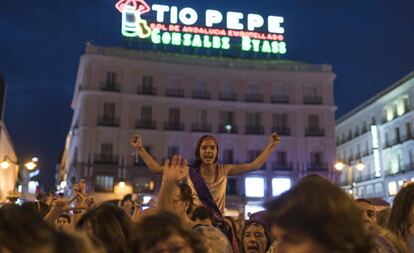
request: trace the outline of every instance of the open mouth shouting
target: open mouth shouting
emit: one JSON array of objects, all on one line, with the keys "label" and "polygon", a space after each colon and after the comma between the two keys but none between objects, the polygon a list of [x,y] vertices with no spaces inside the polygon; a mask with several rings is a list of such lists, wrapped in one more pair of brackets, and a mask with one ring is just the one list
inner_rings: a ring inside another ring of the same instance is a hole
[{"label": "open mouth shouting", "polygon": [[247,253],[258,253],[260,252],[260,248],[258,244],[256,242],[252,242],[248,244],[247,249]]},{"label": "open mouth shouting", "polygon": [[203,157],[204,162],[206,163],[210,163],[214,162],[215,157],[213,153],[205,153]]}]

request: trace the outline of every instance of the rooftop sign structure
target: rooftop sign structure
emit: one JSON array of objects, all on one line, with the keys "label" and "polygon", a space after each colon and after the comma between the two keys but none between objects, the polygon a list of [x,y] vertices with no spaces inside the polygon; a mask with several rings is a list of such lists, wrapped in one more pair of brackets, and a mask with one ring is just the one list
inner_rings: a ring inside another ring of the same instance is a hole
[{"label": "rooftop sign structure", "polygon": [[286,44],[284,41],[284,35],[285,29],[283,28],[284,18],[279,16],[270,16],[264,17],[258,14],[247,14],[239,12],[230,11],[224,12],[218,10],[208,9],[201,13],[190,7],[179,8],[176,6],[157,4],[150,6],[143,0],[119,0],[115,6],[118,11],[122,13],[122,25],[121,32],[124,37],[135,38],[155,44],[199,48],[223,50],[238,50],[246,52],[262,53],[267,54],[286,54]]}]

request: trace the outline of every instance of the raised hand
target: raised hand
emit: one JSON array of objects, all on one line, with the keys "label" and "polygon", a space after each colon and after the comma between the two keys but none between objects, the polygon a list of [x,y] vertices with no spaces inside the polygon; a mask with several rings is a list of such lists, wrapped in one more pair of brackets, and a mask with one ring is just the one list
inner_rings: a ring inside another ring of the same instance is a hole
[{"label": "raised hand", "polygon": [[131,140],[131,145],[136,149],[140,149],[142,146],[142,137],[141,139],[140,135],[137,134],[133,136]]},{"label": "raised hand", "polygon": [[174,155],[171,160],[167,159],[164,161],[163,170],[163,180],[172,181],[178,182],[183,180],[188,176],[189,168],[187,164],[187,160],[183,159],[181,156],[175,155]]},{"label": "raised hand", "polygon": [[269,139],[269,144],[271,147],[275,147],[278,143],[279,145],[280,139],[280,138],[278,134],[274,132],[275,133],[272,133]]}]

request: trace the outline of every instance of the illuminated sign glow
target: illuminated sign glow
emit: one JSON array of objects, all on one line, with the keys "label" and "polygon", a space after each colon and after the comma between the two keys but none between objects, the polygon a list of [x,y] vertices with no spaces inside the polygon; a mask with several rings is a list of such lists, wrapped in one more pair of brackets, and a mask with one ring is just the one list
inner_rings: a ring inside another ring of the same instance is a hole
[{"label": "illuminated sign glow", "polygon": [[375,175],[376,177],[380,177],[381,175],[381,168],[380,157],[379,146],[378,129],[376,125],[372,125],[371,128],[372,137],[373,149],[374,161]]},{"label": "illuminated sign glow", "polygon": [[[130,38],[138,38],[157,44],[198,48],[229,50],[232,49],[237,49],[241,51],[270,54],[285,54],[287,51],[284,36],[285,29],[281,26],[284,22],[284,18],[279,16],[269,16],[266,18],[258,14],[246,14],[239,12],[228,11],[224,14],[220,11],[210,9],[206,10],[203,16],[192,8],[188,7],[180,8],[173,6],[154,4],[150,7],[144,0],[119,0],[115,6],[118,11],[122,13],[122,26],[121,31],[123,36]],[[148,22],[140,16],[144,14],[150,14],[151,11],[155,17],[155,22]],[[199,26],[200,22],[204,25]]]}]

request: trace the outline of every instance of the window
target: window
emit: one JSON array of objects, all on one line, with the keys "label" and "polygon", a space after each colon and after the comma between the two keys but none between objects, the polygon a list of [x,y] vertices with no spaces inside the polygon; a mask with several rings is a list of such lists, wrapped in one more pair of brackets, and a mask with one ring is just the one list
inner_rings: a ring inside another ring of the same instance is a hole
[{"label": "window", "polygon": [[233,83],[229,82],[231,81],[225,81],[227,82],[223,82],[220,88],[220,91],[224,93],[233,93],[234,91],[234,87]]},{"label": "window", "polygon": [[285,113],[275,113],[277,114],[273,114],[273,124],[275,128],[280,129],[284,129],[288,127],[288,115]]},{"label": "window", "polygon": [[108,160],[112,160],[112,155],[113,147],[111,143],[102,143],[101,146],[101,155],[102,159]]},{"label": "window", "polygon": [[316,165],[322,165],[323,157],[323,153],[321,152],[311,152],[311,164]]},{"label": "window", "polygon": [[153,76],[148,75],[144,75],[142,78],[142,86],[144,90],[150,90],[152,88],[153,82]]},{"label": "window", "polygon": [[281,96],[286,96],[287,94],[286,87],[284,85],[280,84],[276,84],[272,86],[272,95]]},{"label": "window", "polygon": [[278,166],[287,166],[287,155],[286,151],[277,151],[276,154],[276,162]]},{"label": "window", "polygon": [[173,89],[180,89],[181,87],[181,80],[178,78],[170,78],[168,81],[168,88]]},{"label": "window", "polygon": [[306,89],[306,96],[312,97],[316,97],[319,96],[317,87],[315,86],[307,86]]},{"label": "window", "polygon": [[261,113],[259,112],[247,112],[247,125],[250,126],[258,127],[261,126]]},{"label": "window", "polygon": [[248,90],[247,90],[248,92],[246,93],[251,94],[260,94],[260,85],[257,83],[252,83],[248,85]]},{"label": "window", "polygon": [[114,72],[107,72],[106,75],[106,84],[110,86],[113,85],[117,84],[116,83],[117,74]]},{"label": "window", "polygon": [[220,114],[221,122],[225,125],[230,124],[228,125],[233,125],[235,120],[234,121],[235,116],[234,118],[234,112],[232,111],[221,111]]},{"label": "window", "polygon": [[291,188],[291,179],[289,178],[285,178],[279,177],[281,178],[273,178],[272,181],[272,196],[274,197],[278,196]]},{"label": "window", "polygon": [[396,182],[394,181],[390,181],[388,184],[388,195],[393,196],[395,196],[396,195],[398,191],[398,187]]},{"label": "window", "polygon": [[103,112],[104,119],[110,119],[110,120],[115,118],[115,104],[113,103],[104,103]]},{"label": "window", "polygon": [[150,106],[142,106],[141,109],[141,120],[145,122],[149,122],[152,121],[152,107]]},{"label": "window", "polygon": [[197,124],[202,125],[207,123],[207,111],[203,109],[199,109],[195,110],[195,119]]},{"label": "window", "polygon": [[170,108],[169,111],[169,122],[179,123],[180,121],[180,109],[178,108]]},{"label": "window", "polygon": [[308,125],[309,129],[319,129],[319,119],[317,114],[311,114],[309,115],[308,116]]},{"label": "window", "polygon": [[168,158],[170,158],[175,155],[178,155],[179,153],[179,147],[177,146],[170,146],[167,151],[168,155],[167,153]]},{"label": "window", "polygon": [[261,198],[259,197],[264,197],[264,178],[258,177],[247,177],[245,180],[245,193],[246,197],[256,197]]},{"label": "window", "polygon": [[205,80],[197,80],[195,84],[195,90],[198,91],[207,91],[207,81]]},{"label": "window", "polygon": [[98,192],[113,192],[114,184],[114,176],[106,175],[97,175],[95,178],[95,191]]},{"label": "window", "polygon": [[231,195],[235,196],[238,195],[237,186],[237,179],[231,178],[229,178],[227,184],[226,193],[227,195]]},{"label": "window", "polygon": [[223,152],[223,163],[230,164],[234,163],[233,158],[233,150],[231,149],[224,149]]},{"label": "window", "polygon": [[375,186],[375,192],[377,196],[381,196],[383,191],[383,188],[381,183],[377,183]]}]

